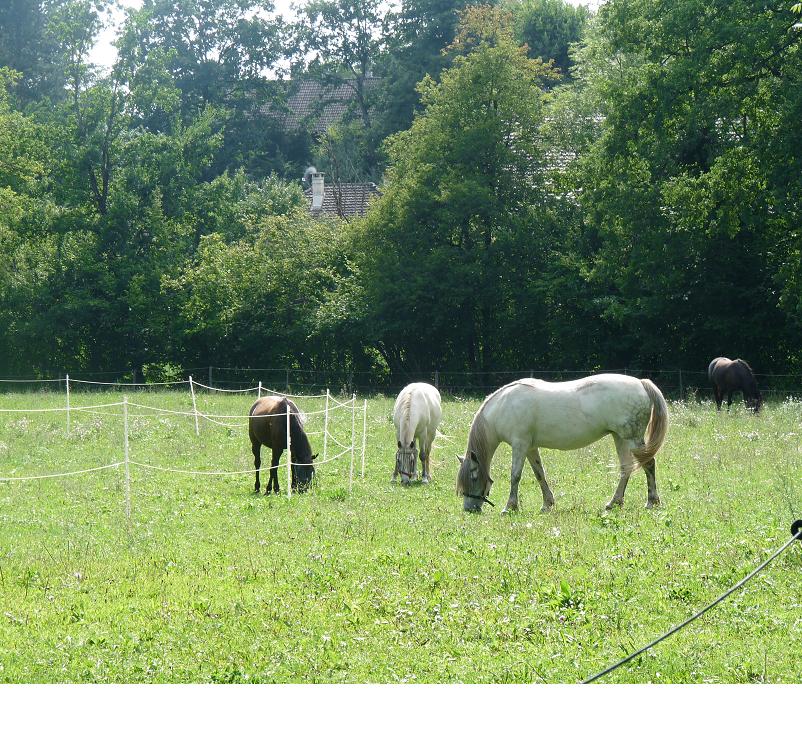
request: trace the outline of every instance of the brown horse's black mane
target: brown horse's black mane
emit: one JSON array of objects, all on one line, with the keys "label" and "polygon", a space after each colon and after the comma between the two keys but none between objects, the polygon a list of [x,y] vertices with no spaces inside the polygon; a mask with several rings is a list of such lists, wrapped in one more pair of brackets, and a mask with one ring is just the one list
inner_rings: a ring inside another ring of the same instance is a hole
[{"label": "brown horse's black mane", "polygon": [[311,462],[312,450],[311,445],[303,427],[303,423],[296,407],[285,399],[287,408],[290,412],[290,428],[291,454],[293,458],[297,458],[303,463]]}]

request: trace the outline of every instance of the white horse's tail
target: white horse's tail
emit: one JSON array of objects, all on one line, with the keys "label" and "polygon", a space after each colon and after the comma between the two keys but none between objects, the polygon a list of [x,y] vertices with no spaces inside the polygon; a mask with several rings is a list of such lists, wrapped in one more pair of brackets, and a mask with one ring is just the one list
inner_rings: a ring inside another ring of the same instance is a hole
[{"label": "white horse's tail", "polygon": [[668,408],[664,396],[656,385],[648,379],[642,379],[642,383],[651,401],[652,405],[650,420],[648,424],[645,436],[645,444],[643,448],[633,450],[633,454],[637,462],[636,468],[641,467],[653,459],[661,447],[666,437],[669,422],[668,417]]}]

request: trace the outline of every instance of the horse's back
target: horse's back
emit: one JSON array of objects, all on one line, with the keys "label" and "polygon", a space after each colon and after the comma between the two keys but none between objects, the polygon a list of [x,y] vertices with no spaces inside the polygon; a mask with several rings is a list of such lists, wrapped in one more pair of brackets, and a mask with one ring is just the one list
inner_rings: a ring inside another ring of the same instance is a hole
[{"label": "horse's back", "polygon": [[272,447],[274,446],[273,438],[286,437],[286,430],[281,431],[286,425],[286,416],[288,408],[294,408],[289,400],[279,396],[266,396],[258,399],[251,407],[249,413],[249,433],[250,439]]},{"label": "horse's back", "polygon": [[[440,394],[436,387],[424,382],[418,382],[407,385],[399,394],[394,405],[394,422],[399,438],[404,429],[411,432],[411,436],[417,436],[425,432],[433,432],[439,424],[442,417]],[[404,427],[408,422],[411,427]]]},{"label": "horse's back", "polygon": [[721,356],[713,359],[708,366],[708,377],[711,382],[716,383],[717,377],[723,375],[733,364],[735,362],[725,357]]},{"label": "horse's back", "polygon": [[511,443],[509,437],[518,434],[537,446],[556,449],[573,449],[585,446],[611,432],[624,437],[642,433],[648,423],[651,412],[651,400],[641,380],[634,377],[617,374],[601,374],[565,382],[551,382],[526,378],[503,387],[497,405],[501,411],[496,413],[502,438]]}]

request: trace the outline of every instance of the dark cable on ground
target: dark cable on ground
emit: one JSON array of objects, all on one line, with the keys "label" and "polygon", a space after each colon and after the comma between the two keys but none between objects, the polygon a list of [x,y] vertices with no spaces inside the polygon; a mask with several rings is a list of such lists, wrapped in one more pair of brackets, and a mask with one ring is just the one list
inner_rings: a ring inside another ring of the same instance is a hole
[{"label": "dark cable on ground", "polygon": [[642,654],[689,624],[717,605],[741,587],[787,549],[795,541],[802,538],[802,519],[793,522],[791,529],[791,538],[755,569],[711,603],[684,621],[650,643],[589,678],[585,679],[581,684],[590,684]]}]

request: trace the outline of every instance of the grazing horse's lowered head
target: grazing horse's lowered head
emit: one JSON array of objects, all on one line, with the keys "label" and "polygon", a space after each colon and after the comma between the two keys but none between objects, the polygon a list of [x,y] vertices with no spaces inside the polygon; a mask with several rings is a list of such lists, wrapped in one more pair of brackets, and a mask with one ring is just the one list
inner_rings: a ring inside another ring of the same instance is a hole
[{"label": "grazing horse's lowered head", "polygon": [[397,443],[396,461],[394,475],[398,474],[403,485],[409,484],[417,474],[417,453],[414,439],[407,445],[402,445],[400,439]]},{"label": "grazing horse's lowered head", "polygon": [[731,406],[733,393],[741,391],[747,408],[756,413],[760,411],[763,401],[753,371],[747,362],[740,358],[733,360],[723,357],[717,357],[708,365],[708,376],[714,388],[714,397],[719,411],[726,394],[728,410]]}]

